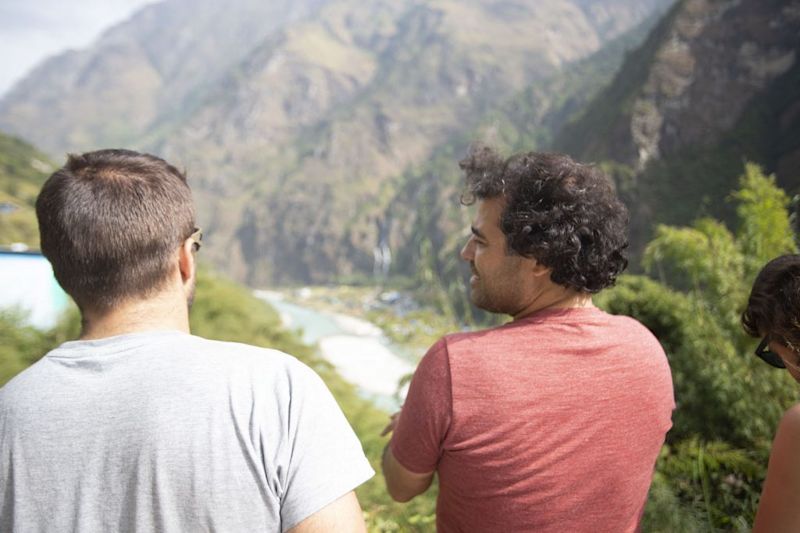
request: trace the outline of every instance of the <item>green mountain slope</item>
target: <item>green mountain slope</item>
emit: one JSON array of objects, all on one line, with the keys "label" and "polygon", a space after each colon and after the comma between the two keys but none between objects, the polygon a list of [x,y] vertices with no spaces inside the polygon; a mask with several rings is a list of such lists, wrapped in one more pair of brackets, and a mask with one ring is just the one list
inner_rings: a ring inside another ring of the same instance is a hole
[{"label": "green mountain slope", "polygon": [[17,138],[0,133],[0,246],[6,246],[15,243],[24,243],[31,247],[37,247],[39,239],[34,207],[36,197],[46,177],[54,170],[55,166],[48,157],[27,143]]}]

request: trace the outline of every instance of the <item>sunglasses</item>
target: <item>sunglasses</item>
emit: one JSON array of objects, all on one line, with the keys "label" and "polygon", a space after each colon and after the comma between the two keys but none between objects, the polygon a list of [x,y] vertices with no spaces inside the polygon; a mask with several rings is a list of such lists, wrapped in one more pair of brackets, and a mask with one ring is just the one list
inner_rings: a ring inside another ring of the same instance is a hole
[{"label": "sunglasses", "polygon": [[782,358],[776,353],[770,350],[768,345],[770,340],[768,336],[762,339],[755,351],[755,355],[771,366],[784,369],[787,368]]},{"label": "sunglasses", "polygon": [[791,368],[796,372],[800,372],[800,350],[790,342],[785,340],[778,341],[781,345],[786,347],[792,354],[792,361],[788,362],[777,353],[770,350],[768,345],[770,341],[770,337],[766,336],[760,343],[755,352],[756,355],[768,364],[776,368]]},{"label": "sunglasses", "polygon": [[200,250],[202,244],[202,240],[203,234],[200,228],[195,227],[193,233],[187,238],[192,240],[193,251],[196,252]]}]

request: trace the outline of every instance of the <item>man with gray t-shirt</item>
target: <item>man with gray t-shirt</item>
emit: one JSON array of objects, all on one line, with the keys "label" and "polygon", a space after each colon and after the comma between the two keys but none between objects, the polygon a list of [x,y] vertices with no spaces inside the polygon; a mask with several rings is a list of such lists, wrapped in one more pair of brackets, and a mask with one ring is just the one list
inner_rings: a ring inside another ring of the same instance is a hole
[{"label": "man with gray t-shirt", "polygon": [[354,489],[374,474],[354,433],[319,376],[296,359],[278,351],[199,338],[189,333],[188,310],[195,287],[195,253],[201,244],[187,179],[175,168],[157,157],[125,150],[104,150],[73,157],[46,182],[36,203],[42,251],[50,261],[57,279],[80,307],[83,323],[81,338],[58,347],[0,389],[0,531],[177,531],[366,531]]}]

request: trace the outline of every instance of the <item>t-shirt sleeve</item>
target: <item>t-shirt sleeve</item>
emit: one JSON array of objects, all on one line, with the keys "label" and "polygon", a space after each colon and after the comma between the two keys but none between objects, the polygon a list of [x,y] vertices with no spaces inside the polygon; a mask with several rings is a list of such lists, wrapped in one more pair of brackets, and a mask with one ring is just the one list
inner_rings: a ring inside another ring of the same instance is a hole
[{"label": "t-shirt sleeve", "polygon": [[452,398],[450,372],[446,340],[442,339],[432,346],[421,361],[413,376],[406,399],[390,443],[391,450],[397,461],[407,469],[416,473],[429,473],[436,469],[443,450],[444,439],[450,427],[452,415]]},{"label": "t-shirt sleeve", "polygon": [[366,458],[359,441],[329,390],[317,374],[301,363],[296,363],[291,370],[291,383],[288,418],[288,432],[286,443],[288,453],[283,492],[281,496],[281,516],[282,532],[287,530],[352,490],[373,476],[374,472]]}]

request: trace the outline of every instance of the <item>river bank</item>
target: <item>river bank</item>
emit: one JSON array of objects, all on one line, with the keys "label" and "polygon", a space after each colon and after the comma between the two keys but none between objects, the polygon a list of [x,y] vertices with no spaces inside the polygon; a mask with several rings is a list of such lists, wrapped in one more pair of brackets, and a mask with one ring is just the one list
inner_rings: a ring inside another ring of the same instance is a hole
[{"label": "river bank", "polygon": [[366,319],[334,311],[330,306],[325,306],[303,298],[292,291],[255,290],[253,295],[266,301],[278,311],[284,326],[300,332],[302,338],[305,343],[318,346],[322,357],[332,364],[343,378],[357,387],[359,395],[374,402],[377,406],[390,412],[398,410],[406,391],[399,384],[414,371],[415,362],[403,347],[392,343],[380,328]]}]

